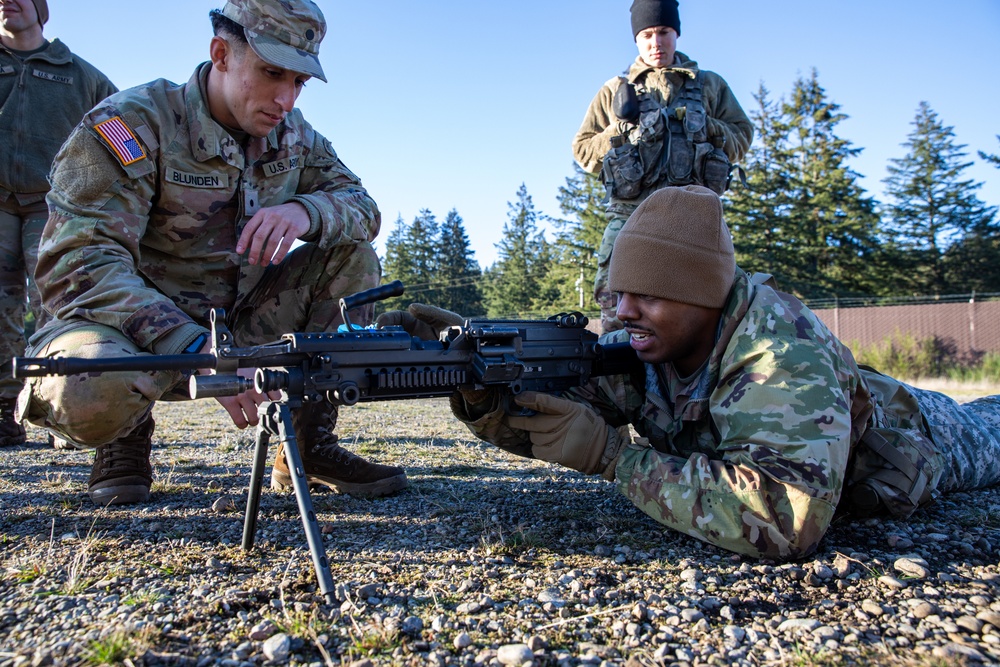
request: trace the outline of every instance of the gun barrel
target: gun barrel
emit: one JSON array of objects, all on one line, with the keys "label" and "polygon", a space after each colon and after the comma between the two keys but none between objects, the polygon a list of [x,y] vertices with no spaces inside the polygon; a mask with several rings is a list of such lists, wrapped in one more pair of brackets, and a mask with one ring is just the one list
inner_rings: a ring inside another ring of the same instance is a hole
[{"label": "gun barrel", "polygon": [[212,397],[235,396],[253,388],[253,380],[236,375],[193,375],[189,380],[189,395],[191,399],[198,399]]},{"label": "gun barrel", "polygon": [[15,357],[12,362],[14,378],[39,377],[57,375],[62,376],[89,373],[98,373],[120,371],[153,371],[211,369],[216,367],[216,357],[211,354],[196,354],[162,355],[142,354],[133,356],[89,359],[85,358],[59,357]]}]

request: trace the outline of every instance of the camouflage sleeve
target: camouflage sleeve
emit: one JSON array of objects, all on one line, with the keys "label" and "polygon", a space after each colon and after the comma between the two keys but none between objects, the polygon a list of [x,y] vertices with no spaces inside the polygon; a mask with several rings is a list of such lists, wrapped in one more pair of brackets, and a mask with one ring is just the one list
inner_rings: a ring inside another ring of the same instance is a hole
[{"label": "camouflage sleeve", "polygon": [[851,437],[850,401],[841,385],[833,356],[815,341],[796,341],[790,345],[784,337],[737,335],[741,349],[727,350],[727,363],[719,370],[723,380],[711,397],[709,410],[719,437],[715,452],[696,452],[686,458],[631,444],[622,454],[616,471],[619,490],[658,522],[725,549],[742,554],[780,559],[798,558],[813,553],[829,526],[843,486]]},{"label": "camouflage sleeve", "polygon": [[724,150],[731,162],[736,163],[742,159],[751,145],[754,132],[753,125],[747,116],[730,88],[724,79],[713,72],[705,71],[704,97],[708,119],[709,137],[721,136],[725,138]]},{"label": "camouflage sleeve", "polygon": [[36,278],[45,308],[59,319],[80,318],[120,330],[142,348],[150,349],[156,339],[181,327],[197,328],[188,316],[167,297],[146,283],[135,268],[140,254],[139,241],[145,232],[155,190],[155,164],[148,155],[124,167],[97,136],[93,126],[118,115],[111,107],[99,107],[86,116],[57,154],[51,174],[52,187],[47,197],[50,215],[40,242]]},{"label": "camouflage sleeve", "polygon": [[378,207],[362,185],[360,179],[340,161],[329,141],[310,128],[313,140],[299,184],[299,194],[291,199],[304,205],[309,213],[311,225],[303,240],[316,242],[323,247],[329,247],[374,241],[380,229],[381,217]]},{"label": "camouflage sleeve", "polygon": [[589,173],[596,174],[601,171],[603,159],[611,147],[611,138],[619,134],[618,120],[612,113],[612,101],[617,84],[621,80],[616,77],[605,84],[593,99],[579,129],[572,142],[573,157],[583,170]]}]

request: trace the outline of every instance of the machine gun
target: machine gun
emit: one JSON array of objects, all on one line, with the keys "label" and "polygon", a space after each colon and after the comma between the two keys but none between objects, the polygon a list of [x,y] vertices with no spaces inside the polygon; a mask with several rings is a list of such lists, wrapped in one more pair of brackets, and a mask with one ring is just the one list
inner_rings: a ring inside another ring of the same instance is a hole
[{"label": "machine gun", "polygon": [[[339,300],[344,325],[338,332],[285,334],[277,342],[238,348],[225,323],[225,312],[217,308],[210,313],[212,352],[204,354],[148,355],[93,359],[62,357],[19,357],[12,360],[15,378],[123,371],[193,371],[210,369],[212,374],[191,374],[188,391],[191,399],[237,395],[252,388],[261,393],[280,392],[281,400],[262,403],[244,525],[242,548],[249,551],[253,546],[269,437],[274,434],[282,442],[321,592],[332,602],[334,588],[291,419],[291,411],[308,402],[324,401],[349,406],[361,402],[396,400],[446,396],[458,389],[498,388],[508,397],[527,391],[557,392],[578,386],[597,376],[631,373],[639,362],[628,343],[601,346],[596,334],[586,329],[587,318],[579,313],[565,313],[542,320],[471,319],[442,333],[438,341],[428,341],[410,336],[400,327],[369,329],[351,324],[348,310],[403,293],[403,284],[398,280]],[[255,368],[253,380],[236,374],[239,368]]]}]

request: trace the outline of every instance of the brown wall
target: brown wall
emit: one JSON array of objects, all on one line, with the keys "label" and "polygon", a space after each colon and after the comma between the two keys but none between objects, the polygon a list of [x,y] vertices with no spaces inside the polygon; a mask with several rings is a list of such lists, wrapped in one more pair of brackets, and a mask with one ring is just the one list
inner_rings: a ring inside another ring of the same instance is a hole
[{"label": "brown wall", "polygon": [[945,347],[959,358],[975,357],[987,352],[1000,352],[1000,301],[969,302],[825,309],[813,311],[841,340],[850,345],[858,344],[867,346],[890,337],[895,333],[909,334],[918,339],[936,337]]}]

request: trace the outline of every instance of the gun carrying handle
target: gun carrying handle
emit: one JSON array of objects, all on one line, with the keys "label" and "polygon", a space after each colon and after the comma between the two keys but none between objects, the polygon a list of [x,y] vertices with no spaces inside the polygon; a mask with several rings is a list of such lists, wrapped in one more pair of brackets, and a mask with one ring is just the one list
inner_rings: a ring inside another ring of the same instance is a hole
[{"label": "gun carrying handle", "polygon": [[347,296],[340,299],[339,304],[342,318],[344,323],[349,331],[355,328],[350,322],[348,315],[348,311],[361,306],[388,298],[402,295],[405,289],[403,284],[400,280],[396,280],[384,285]]}]

